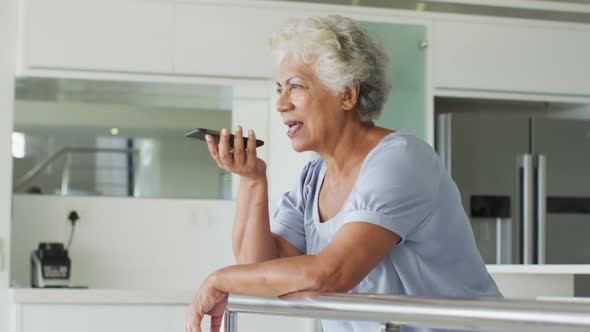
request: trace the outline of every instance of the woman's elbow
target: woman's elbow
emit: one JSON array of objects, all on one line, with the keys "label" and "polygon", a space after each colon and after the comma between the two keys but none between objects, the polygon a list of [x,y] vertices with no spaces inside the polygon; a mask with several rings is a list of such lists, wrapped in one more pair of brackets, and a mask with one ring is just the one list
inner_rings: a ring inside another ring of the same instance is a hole
[{"label": "woman's elbow", "polygon": [[352,280],[352,275],[345,273],[339,264],[332,264],[319,261],[315,264],[311,264],[306,279],[309,281],[308,290],[330,293],[336,293],[347,292],[356,286],[357,283]]},{"label": "woman's elbow", "polygon": [[338,279],[332,279],[319,283],[318,292],[331,293],[345,293],[353,289],[357,284],[353,283],[344,276],[340,276],[342,277]]}]

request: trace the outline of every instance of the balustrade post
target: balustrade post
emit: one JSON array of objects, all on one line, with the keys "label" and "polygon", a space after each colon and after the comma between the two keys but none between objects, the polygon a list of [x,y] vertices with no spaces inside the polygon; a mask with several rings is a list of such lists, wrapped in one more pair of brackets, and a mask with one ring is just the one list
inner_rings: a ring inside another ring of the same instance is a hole
[{"label": "balustrade post", "polygon": [[224,332],[237,332],[237,313],[235,312],[228,311],[226,310],[223,317]]}]

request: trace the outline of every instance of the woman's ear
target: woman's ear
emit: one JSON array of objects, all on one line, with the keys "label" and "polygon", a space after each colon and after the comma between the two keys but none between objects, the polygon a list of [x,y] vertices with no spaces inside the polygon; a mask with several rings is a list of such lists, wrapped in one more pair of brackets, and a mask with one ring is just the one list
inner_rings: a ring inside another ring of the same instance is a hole
[{"label": "woman's ear", "polygon": [[342,94],[342,109],[346,111],[354,110],[358,102],[360,91],[360,85],[358,81],[354,81],[353,83],[345,87],[344,91]]}]

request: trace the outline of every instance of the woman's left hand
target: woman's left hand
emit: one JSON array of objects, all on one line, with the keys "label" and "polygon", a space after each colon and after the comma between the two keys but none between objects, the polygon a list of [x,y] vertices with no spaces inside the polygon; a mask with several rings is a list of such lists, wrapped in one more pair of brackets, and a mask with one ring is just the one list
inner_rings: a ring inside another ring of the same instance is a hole
[{"label": "woman's left hand", "polygon": [[189,307],[185,324],[185,332],[201,332],[201,321],[206,314],[211,316],[211,332],[216,332],[220,331],[221,324],[228,299],[228,294],[221,292],[214,287],[213,277],[209,277],[201,286],[197,292],[192,303]]}]

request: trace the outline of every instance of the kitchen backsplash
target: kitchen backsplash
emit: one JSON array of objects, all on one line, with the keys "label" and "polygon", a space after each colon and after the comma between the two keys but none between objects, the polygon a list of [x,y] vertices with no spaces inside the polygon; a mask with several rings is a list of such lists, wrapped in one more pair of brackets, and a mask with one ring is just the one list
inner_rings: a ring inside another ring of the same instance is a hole
[{"label": "kitchen backsplash", "polygon": [[70,250],[70,257],[72,261],[72,285],[88,286],[94,288],[196,288],[204,278],[216,269],[234,263],[231,246],[231,231],[234,215],[234,203],[230,201],[151,199],[100,197],[77,197],[14,195],[13,204],[11,271],[11,283],[13,287],[30,287],[30,253],[41,242],[67,242],[70,230],[70,224],[67,218],[70,211],[75,210],[80,215]]}]

